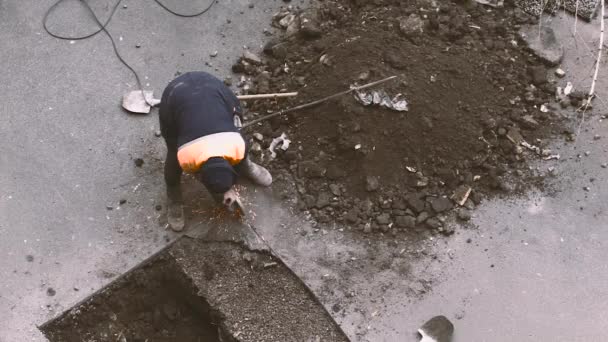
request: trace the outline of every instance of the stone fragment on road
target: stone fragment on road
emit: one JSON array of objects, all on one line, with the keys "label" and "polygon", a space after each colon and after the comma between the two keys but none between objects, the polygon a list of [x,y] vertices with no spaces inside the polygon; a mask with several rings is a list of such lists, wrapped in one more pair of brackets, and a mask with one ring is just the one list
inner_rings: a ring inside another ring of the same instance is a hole
[{"label": "stone fragment on road", "polygon": [[549,27],[545,25],[541,27],[541,31],[539,36],[539,25],[529,25],[521,29],[519,33],[521,38],[526,42],[531,51],[546,63],[551,66],[556,66],[563,60],[564,49],[561,43],[557,39],[553,30]]},{"label": "stone fragment on road", "polygon": [[377,177],[373,176],[367,176],[366,179],[366,190],[369,192],[377,191],[379,188],[379,181]]},{"label": "stone fragment on road", "polygon": [[399,26],[401,33],[407,37],[413,37],[423,33],[424,27],[424,22],[421,17],[417,14],[411,14],[406,18],[400,19]]},{"label": "stone fragment on road", "polygon": [[255,65],[259,65],[262,64],[262,59],[258,56],[250,51],[245,51],[243,55],[243,58],[245,61]]},{"label": "stone fragment on road", "polygon": [[440,213],[452,209],[453,206],[452,201],[447,198],[443,197],[437,197],[439,198],[435,198],[430,201],[431,205],[431,206],[436,213]]},{"label": "stone fragment on road", "polygon": [[472,188],[468,186],[464,185],[457,187],[452,197],[453,201],[460,206],[461,206],[465,205],[472,190]]}]

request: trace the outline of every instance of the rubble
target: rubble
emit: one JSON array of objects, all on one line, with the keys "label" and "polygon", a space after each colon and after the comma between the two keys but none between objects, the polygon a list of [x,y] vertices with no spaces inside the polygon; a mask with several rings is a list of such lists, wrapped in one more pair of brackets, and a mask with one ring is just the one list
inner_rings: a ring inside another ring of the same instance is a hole
[{"label": "rubble", "polygon": [[[529,186],[528,176],[534,174],[526,162],[532,158],[557,158],[537,145],[561,127],[549,104],[555,96],[552,73],[515,40],[522,25],[533,23],[532,18],[518,10],[496,10],[483,6],[462,6],[452,2],[442,3],[439,8],[412,3],[388,4],[366,3],[364,12],[358,10],[359,4],[338,0],[339,10],[333,10],[334,1],[320,3],[318,13],[287,7],[274,17],[273,25],[285,32],[264,46],[264,60],[259,62],[242,58],[235,67],[242,75],[242,92],[259,91],[260,86],[272,92],[288,89],[300,92],[297,99],[288,99],[283,108],[293,107],[343,90],[345,85],[398,74],[399,81],[353,94],[354,98],[344,97],[278,120],[270,120],[260,125],[257,131],[267,137],[283,132],[298,143],[298,147],[282,153],[267,166],[273,171],[287,172],[297,185],[300,209],[309,211],[316,221],[351,225],[364,232],[400,233],[411,228],[412,233],[427,229],[429,224],[449,233],[453,228],[434,215],[445,215],[456,206],[465,213],[474,210],[484,194],[490,196]],[[250,112],[266,113],[278,110],[276,102],[250,102]],[[562,91],[561,102],[571,101]],[[304,32],[311,22],[311,32]],[[254,137],[253,142],[262,143]]]}]

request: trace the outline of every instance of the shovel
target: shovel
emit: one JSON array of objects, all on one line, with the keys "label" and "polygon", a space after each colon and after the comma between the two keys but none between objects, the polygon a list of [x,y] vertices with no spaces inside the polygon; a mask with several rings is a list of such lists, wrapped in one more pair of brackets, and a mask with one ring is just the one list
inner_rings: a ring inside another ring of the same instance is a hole
[{"label": "shovel", "polygon": [[[139,90],[134,90],[124,95],[122,101],[122,107],[126,110],[132,113],[146,114],[150,113],[151,106],[157,107],[161,101],[153,97],[153,92],[147,90],[143,91]],[[275,98],[293,97],[298,95],[297,91],[288,93],[276,93],[266,94],[242,95],[236,96],[240,100],[251,100]]]},{"label": "shovel", "polygon": [[418,331],[422,338],[419,342],[450,342],[454,331],[454,327],[452,323],[444,316],[435,316],[425,323]]}]

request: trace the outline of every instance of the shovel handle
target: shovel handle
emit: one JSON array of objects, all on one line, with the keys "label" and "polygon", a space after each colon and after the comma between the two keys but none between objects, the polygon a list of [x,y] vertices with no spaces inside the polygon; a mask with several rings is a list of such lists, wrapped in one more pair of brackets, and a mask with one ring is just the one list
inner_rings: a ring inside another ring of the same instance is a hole
[{"label": "shovel handle", "polygon": [[243,95],[239,95],[236,97],[240,100],[249,100],[260,99],[277,98],[294,97],[298,95],[298,92],[290,92],[288,93],[279,93],[263,94]]}]

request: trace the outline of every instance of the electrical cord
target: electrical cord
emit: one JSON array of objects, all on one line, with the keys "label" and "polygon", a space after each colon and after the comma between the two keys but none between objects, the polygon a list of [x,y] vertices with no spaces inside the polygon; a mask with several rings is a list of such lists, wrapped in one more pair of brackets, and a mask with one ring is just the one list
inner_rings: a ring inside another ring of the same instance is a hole
[{"label": "electrical cord", "polygon": [[[47,34],[55,38],[63,40],[84,40],[92,37],[101,32],[105,33],[111,41],[114,52],[116,56],[123,65],[130,70],[136,80],[138,87],[142,93],[142,97],[148,106],[154,107],[145,96],[143,87],[139,75],[134,68],[129,65],[119,52],[114,39],[106,28],[111,21],[122,0],[117,0],[111,11],[109,16],[105,23],[101,22],[86,0],[78,0],[82,3],[92,16],[99,27],[99,29],[91,33],[80,36],[65,36],[52,32],[47,25],[49,16],[64,0],[59,0],[48,9],[43,18],[43,27]],[[161,7],[168,12],[176,16],[187,18],[197,17],[209,11],[217,1],[215,0],[211,0],[210,4],[201,11],[194,14],[180,14],[170,9],[159,0],[153,0]]]}]

